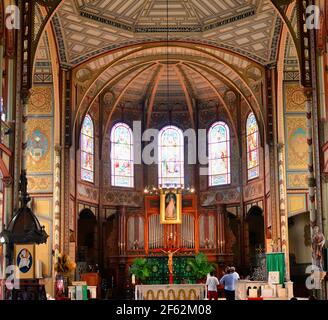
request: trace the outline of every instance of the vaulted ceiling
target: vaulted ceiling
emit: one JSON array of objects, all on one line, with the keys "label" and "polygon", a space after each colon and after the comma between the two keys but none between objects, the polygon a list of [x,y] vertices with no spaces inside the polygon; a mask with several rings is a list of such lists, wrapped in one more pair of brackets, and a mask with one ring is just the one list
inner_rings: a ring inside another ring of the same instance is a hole
[{"label": "vaulted ceiling", "polygon": [[[188,110],[192,123],[195,103],[213,101],[227,110],[232,120],[234,110],[229,107],[229,99],[238,95],[255,113],[258,119],[263,121],[261,83],[263,79],[264,66],[276,61],[282,23],[270,0],[97,0],[64,0],[50,21],[55,35],[60,65],[73,70],[73,78],[78,88],[77,107],[74,111],[76,121],[80,122],[83,116],[98,97],[102,96],[107,106],[109,120],[119,105],[146,105],[149,120],[153,110],[165,111],[173,106],[175,110]],[[43,66],[42,59],[45,40],[41,40],[37,57],[37,66]]]},{"label": "vaulted ceiling", "polygon": [[231,50],[262,64],[266,64],[276,60],[277,46],[281,23],[274,9],[269,0],[156,0],[100,0],[96,1],[86,0],[65,0],[52,21],[56,34],[60,53],[61,63],[70,66],[74,66],[88,59],[108,50],[130,44],[152,41],[171,40],[193,41],[200,43],[206,43]]}]

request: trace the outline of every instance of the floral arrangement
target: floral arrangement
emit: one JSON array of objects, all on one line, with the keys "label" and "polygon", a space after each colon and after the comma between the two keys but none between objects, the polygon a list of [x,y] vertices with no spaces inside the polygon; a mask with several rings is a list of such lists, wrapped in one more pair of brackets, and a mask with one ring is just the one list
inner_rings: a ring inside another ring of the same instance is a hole
[{"label": "floral arrangement", "polygon": [[57,261],[55,265],[55,271],[59,273],[65,274],[70,273],[76,269],[76,263],[72,261],[71,260],[69,256],[64,254],[59,254],[58,257]]}]

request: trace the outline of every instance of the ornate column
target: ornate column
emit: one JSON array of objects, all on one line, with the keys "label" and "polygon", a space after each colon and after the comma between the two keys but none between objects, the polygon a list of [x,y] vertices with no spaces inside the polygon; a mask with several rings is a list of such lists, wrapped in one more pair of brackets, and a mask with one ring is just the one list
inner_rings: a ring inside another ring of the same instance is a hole
[{"label": "ornate column", "polygon": [[[306,96],[306,107],[307,129],[308,156],[308,178],[309,206],[310,219],[311,235],[312,240],[316,232],[316,228],[321,229],[318,224],[318,219],[316,209],[316,201],[315,192],[316,182],[314,173],[313,144],[313,130],[312,107],[312,88],[305,88],[304,92]],[[314,246],[312,246],[312,264],[321,268],[320,263],[317,258],[316,253],[314,250]]]},{"label": "ornate column", "polygon": [[119,209],[119,217],[118,221],[119,225],[119,232],[118,236],[119,244],[118,242],[119,250],[118,271],[118,279],[119,295],[120,297],[124,297],[125,291],[124,289],[126,285],[126,239],[126,231],[125,233],[126,227],[126,207],[122,205]]},{"label": "ornate column", "polygon": [[268,111],[267,120],[268,124],[267,137],[268,150],[269,154],[270,186],[270,193],[269,191],[270,199],[271,213],[268,213],[268,222],[271,226],[271,240],[277,240],[280,236],[280,232],[279,228],[280,222],[277,216],[279,210],[278,183],[278,168],[277,135],[277,97],[276,74],[276,65],[267,70],[267,75],[266,79],[267,85],[267,107]]},{"label": "ornate column", "polygon": [[61,157],[61,147],[58,145],[56,145],[54,151],[55,151],[54,162],[54,182],[53,203],[53,213],[54,225],[53,227],[54,231],[54,235],[53,248],[55,256],[55,261],[57,260],[60,250],[60,225],[61,212],[60,208],[61,194]]},{"label": "ornate column", "polygon": [[26,131],[27,131],[26,124],[27,126],[28,117],[27,119],[28,106],[30,95],[30,90],[26,91],[24,90],[22,94],[22,111],[23,109],[22,116],[21,139],[22,142],[21,147],[22,152],[21,157],[22,157],[21,161],[21,165],[22,169],[27,169],[26,166],[26,162],[27,156],[26,152],[27,142],[28,139]]},{"label": "ornate column", "polygon": [[119,250],[119,255],[121,256],[125,256],[126,252],[126,208],[125,206],[121,206],[119,209],[119,220],[118,218],[119,224],[119,244],[118,242]]},{"label": "ornate column", "polygon": [[225,206],[221,204],[218,204],[217,207],[217,244],[218,252],[219,254],[223,254],[226,253],[225,246],[226,246],[225,237],[225,215],[226,209],[225,211]]},{"label": "ornate column", "polygon": [[280,207],[279,205],[280,211],[279,209],[280,215],[280,220],[281,240],[280,238],[281,248],[282,252],[285,254],[286,270],[286,280],[289,281],[290,279],[289,249],[288,228],[288,215],[286,205],[286,192],[285,169],[285,148],[283,144],[278,144],[278,161],[279,183],[279,199]]}]

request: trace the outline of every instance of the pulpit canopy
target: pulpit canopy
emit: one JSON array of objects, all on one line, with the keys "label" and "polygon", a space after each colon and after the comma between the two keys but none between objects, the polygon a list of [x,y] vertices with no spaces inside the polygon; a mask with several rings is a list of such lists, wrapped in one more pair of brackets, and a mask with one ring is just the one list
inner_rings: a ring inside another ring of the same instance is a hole
[{"label": "pulpit canopy", "polygon": [[27,171],[23,170],[20,179],[20,185],[21,207],[15,212],[13,217],[9,223],[7,228],[4,227],[3,231],[0,234],[0,242],[5,243],[9,243],[13,244],[17,243],[22,244],[42,244],[47,242],[48,235],[33,212],[28,206],[28,204],[31,200],[27,192],[27,183],[26,172]]}]

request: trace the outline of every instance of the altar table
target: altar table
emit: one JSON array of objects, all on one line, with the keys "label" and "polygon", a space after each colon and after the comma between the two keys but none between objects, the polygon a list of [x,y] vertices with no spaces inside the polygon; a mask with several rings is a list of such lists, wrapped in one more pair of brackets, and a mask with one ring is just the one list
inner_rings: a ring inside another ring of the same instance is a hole
[{"label": "altar table", "polygon": [[203,300],[207,298],[207,289],[205,284],[175,284],[171,285],[137,285],[135,289],[135,300]]}]

